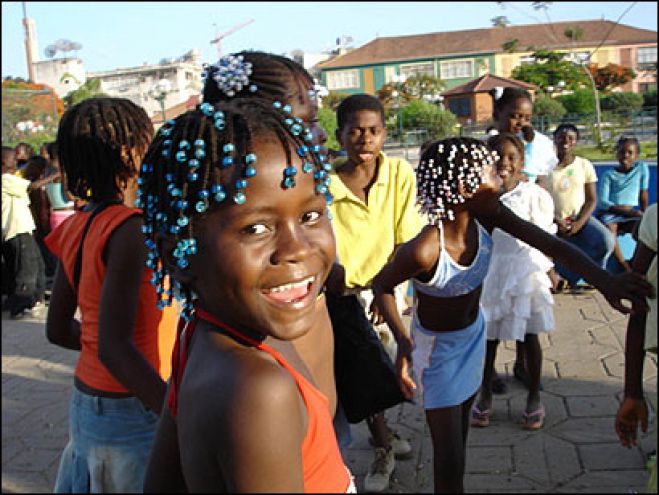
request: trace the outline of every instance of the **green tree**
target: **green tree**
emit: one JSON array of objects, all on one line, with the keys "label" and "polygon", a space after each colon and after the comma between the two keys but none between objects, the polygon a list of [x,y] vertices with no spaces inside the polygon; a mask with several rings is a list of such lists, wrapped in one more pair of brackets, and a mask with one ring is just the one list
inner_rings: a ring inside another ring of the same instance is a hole
[{"label": "green tree", "polygon": [[561,102],[544,94],[542,94],[536,98],[533,104],[533,115],[539,117],[545,117],[552,121],[556,121],[563,117],[567,111]]},{"label": "green tree", "polygon": [[426,97],[430,97],[439,96],[441,92],[446,86],[444,81],[436,77],[424,74],[416,74],[406,79],[404,82],[396,83],[393,82],[384,84],[377,92],[376,94],[387,110],[391,108],[398,103],[404,105],[409,102]]},{"label": "green tree", "polygon": [[601,99],[601,104],[603,109],[616,111],[625,110],[631,112],[636,112],[642,109],[644,100],[643,95],[631,92],[615,92]]},{"label": "green tree", "polygon": [[322,104],[324,108],[329,108],[335,112],[341,102],[350,95],[349,94],[341,93],[333,91],[329,91],[327,95],[322,98]]},{"label": "green tree", "polygon": [[512,53],[516,52],[519,46],[519,39],[516,38],[505,41],[502,45],[502,49],[507,53]]},{"label": "green tree", "polygon": [[425,129],[428,133],[428,138],[433,139],[441,139],[450,136],[457,121],[457,117],[453,113],[439,108],[433,104],[419,99],[411,101],[402,107],[400,111],[404,129]]},{"label": "green tree", "polygon": [[[318,109],[318,118],[319,124],[327,134],[328,137],[325,146],[330,149],[335,150],[340,149],[340,146],[335,136],[335,132],[337,128],[336,112],[330,108],[324,106]],[[323,99],[323,106],[325,103],[325,99]]]},{"label": "green tree", "polygon": [[534,64],[526,64],[516,67],[511,74],[512,78],[534,84],[546,91],[549,86],[558,86],[559,82],[564,81],[566,89],[575,90],[587,84],[588,80],[586,75],[580,68],[569,61],[564,59],[565,54],[545,49],[535,51],[532,55],[536,61]]},{"label": "green tree", "polygon": [[87,99],[94,97],[104,97],[108,95],[101,91],[101,79],[89,79],[78,88],[68,93],[63,99],[67,108],[77,104]]},{"label": "green tree", "polygon": [[576,90],[571,94],[557,96],[556,99],[558,101],[564,106],[568,113],[575,114],[593,114],[596,112],[595,103],[591,89],[584,88]]}]

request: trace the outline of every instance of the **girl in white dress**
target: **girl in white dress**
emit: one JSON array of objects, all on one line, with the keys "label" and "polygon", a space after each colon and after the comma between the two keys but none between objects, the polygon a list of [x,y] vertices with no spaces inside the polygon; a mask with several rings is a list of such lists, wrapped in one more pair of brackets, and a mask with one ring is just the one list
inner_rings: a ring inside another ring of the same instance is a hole
[{"label": "girl in white dress", "polygon": [[[483,379],[479,401],[473,406],[471,424],[475,426],[488,426],[491,414],[492,395],[491,386],[497,347],[500,340],[513,340],[525,342],[525,354],[530,380],[526,406],[523,416],[523,427],[527,429],[537,429],[543,426],[545,412],[539,396],[542,354],[538,333],[552,331],[554,327],[553,306],[554,301],[550,290],[551,282],[547,274],[553,263],[538,250],[496,228],[492,234],[493,244],[492,261],[484,282],[481,303],[487,327],[487,347]],[[515,135],[505,132],[488,139],[488,146],[499,154],[497,172],[503,183],[500,201],[520,217],[551,233],[555,233],[556,227],[553,221],[553,200],[546,190],[532,182],[523,180],[524,156],[524,145]]]}]

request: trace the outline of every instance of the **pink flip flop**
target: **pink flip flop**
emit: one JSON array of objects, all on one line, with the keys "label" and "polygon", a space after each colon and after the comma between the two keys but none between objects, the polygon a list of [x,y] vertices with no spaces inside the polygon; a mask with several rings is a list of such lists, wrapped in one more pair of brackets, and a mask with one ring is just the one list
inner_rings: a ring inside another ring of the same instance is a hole
[{"label": "pink flip flop", "polygon": [[522,416],[523,416],[523,429],[530,430],[537,430],[543,427],[544,423],[545,415],[545,409],[542,404],[538,409],[529,413],[525,411]]},{"label": "pink flip flop", "polygon": [[480,410],[477,404],[473,404],[471,411],[471,420],[470,422],[471,426],[481,427],[485,427],[489,426],[490,422],[490,418],[492,414],[492,410],[490,409]]}]

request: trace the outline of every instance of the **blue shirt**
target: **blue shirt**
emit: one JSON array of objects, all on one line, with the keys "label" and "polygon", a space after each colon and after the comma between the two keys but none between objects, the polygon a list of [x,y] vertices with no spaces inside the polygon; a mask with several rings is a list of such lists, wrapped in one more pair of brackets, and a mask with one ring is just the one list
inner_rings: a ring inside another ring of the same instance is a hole
[{"label": "blue shirt", "polygon": [[641,190],[647,190],[649,187],[649,180],[650,176],[648,166],[645,162],[638,161],[628,173],[622,173],[614,169],[606,171],[599,182],[598,201],[598,208],[603,211],[608,210],[611,206],[618,205],[628,205],[634,207],[639,207],[639,195]]}]

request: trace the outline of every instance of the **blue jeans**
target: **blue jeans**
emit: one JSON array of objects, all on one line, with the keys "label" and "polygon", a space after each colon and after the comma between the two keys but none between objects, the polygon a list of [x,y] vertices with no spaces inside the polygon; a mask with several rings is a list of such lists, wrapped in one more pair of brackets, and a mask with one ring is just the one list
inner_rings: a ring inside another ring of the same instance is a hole
[{"label": "blue jeans", "polygon": [[[580,249],[600,267],[606,269],[607,262],[614,249],[615,241],[612,233],[598,220],[595,217],[591,216],[583,227],[577,234],[567,237],[561,237],[561,239]],[[561,265],[559,262],[555,261],[555,268],[558,273],[572,285],[576,284],[581,277],[581,275],[571,272]]]},{"label": "blue jeans", "polygon": [[155,435],[158,416],[145,408],[136,397],[112,398],[92,396],[82,392],[74,387],[70,403],[69,418],[69,441],[62,454],[54,490],[55,493],[142,493],[146,468]]}]

